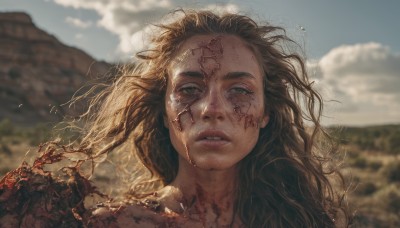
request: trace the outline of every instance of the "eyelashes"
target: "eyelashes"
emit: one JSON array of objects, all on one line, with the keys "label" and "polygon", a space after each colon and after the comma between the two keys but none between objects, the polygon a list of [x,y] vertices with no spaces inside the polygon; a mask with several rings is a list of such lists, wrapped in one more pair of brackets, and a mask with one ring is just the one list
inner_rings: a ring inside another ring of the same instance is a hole
[{"label": "eyelashes", "polygon": [[[206,87],[196,84],[198,83],[188,83],[181,86],[177,89],[177,91],[179,95],[188,96],[194,96],[198,97],[206,91]],[[250,95],[254,94],[254,91],[250,89],[245,86],[233,86],[228,89],[227,90],[228,95]]]},{"label": "eyelashes", "polygon": [[230,92],[230,93],[234,94],[247,95],[249,95],[253,94],[255,93],[251,90],[244,87],[234,87],[229,90]]},{"label": "eyelashes", "polygon": [[200,86],[194,83],[188,83],[178,88],[178,93],[182,95],[193,96],[198,96],[203,93],[203,91],[204,89]]}]

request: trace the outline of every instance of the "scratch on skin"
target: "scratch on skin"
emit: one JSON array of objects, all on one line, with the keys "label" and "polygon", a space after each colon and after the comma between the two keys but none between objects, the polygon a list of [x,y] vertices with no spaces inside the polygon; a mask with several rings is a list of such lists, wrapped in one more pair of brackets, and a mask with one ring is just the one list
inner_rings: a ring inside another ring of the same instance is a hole
[{"label": "scratch on skin", "polygon": [[186,106],[182,111],[178,113],[176,118],[173,121],[172,119],[172,123],[176,123],[177,125],[178,130],[180,131],[184,130],[183,129],[181,121],[181,118],[180,118],[183,114],[188,113],[190,117],[192,125],[194,122],[194,120],[193,115],[191,111],[191,105],[198,100],[196,99],[195,101],[191,102],[191,103],[186,105]]},{"label": "scratch on skin", "polygon": [[196,163],[191,159],[188,146],[187,145],[186,143],[185,145],[186,155],[189,162],[189,163],[195,167],[197,167]]}]

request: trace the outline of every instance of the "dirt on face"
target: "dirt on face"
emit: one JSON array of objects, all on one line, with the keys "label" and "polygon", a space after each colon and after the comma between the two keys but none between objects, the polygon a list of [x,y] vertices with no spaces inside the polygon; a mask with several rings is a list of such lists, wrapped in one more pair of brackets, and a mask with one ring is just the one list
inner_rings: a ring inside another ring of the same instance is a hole
[{"label": "dirt on face", "polygon": [[[221,36],[216,36],[218,37],[213,38],[207,43],[200,43],[198,48],[191,49],[191,54],[194,55],[198,52],[200,52],[200,58],[199,56],[198,61],[200,68],[201,72],[203,76],[205,88],[210,80],[214,75],[221,67],[219,60],[223,57],[223,48],[221,42]],[[192,124],[194,123],[193,115],[191,110],[191,106],[197,101],[201,98],[198,94],[197,96],[183,97],[178,101],[184,106],[183,110],[179,112],[174,120],[172,121],[180,132],[183,130],[181,120],[181,116],[187,113],[190,117]]]},{"label": "dirt on face", "polygon": [[[221,68],[221,60],[223,57],[224,49],[221,41],[223,37],[221,36],[216,36],[207,43],[205,42],[200,43],[197,48],[190,49],[190,53],[193,55],[199,54],[198,62],[204,81],[204,86],[203,90],[206,91],[211,80]],[[258,128],[262,117],[257,117],[252,114],[249,114],[254,98],[254,92],[250,90],[243,94],[236,94],[228,97],[228,100],[232,103],[234,117],[238,122],[243,121],[243,125],[245,129],[249,127],[254,127]],[[202,94],[189,94],[191,95],[180,96],[177,100],[181,107],[183,107],[172,121],[179,131],[183,130],[181,118],[186,112],[189,116],[192,124],[195,122],[191,108],[198,100],[202,98]]]}]

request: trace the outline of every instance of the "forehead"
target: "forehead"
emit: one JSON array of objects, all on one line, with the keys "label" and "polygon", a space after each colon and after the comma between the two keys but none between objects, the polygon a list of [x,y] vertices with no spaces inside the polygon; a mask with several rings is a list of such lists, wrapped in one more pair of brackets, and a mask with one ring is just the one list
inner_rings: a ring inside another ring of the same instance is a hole
[{"label": "forehead", "polygon": [[190,38],[185,41],[178,50],[174,57],[172,58],[170,71],[171,70],[183,68],[195,70],[199,67],[199,58],[204,57],[211,57],[212,53],[204,49],[200,48],[210,44],[210,42],[217,40],[221,46],[222,50],[221,58],[217,61],[221,64],[221,69],[228,68],[233,71],[244,71],[252,69],[254,71],[259,71],[256,73],[261,73],[260,65],[255,54],[245,42],[239,37],[232,35],[221,35],[215,34],[213,35],[197,35]]}]

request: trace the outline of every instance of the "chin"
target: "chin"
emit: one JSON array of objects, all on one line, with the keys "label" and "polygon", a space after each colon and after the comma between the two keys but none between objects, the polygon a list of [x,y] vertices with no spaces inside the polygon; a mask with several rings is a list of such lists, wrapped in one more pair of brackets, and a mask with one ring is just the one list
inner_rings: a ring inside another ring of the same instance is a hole
[{"label": "chin", "polygon": [[220,171],[225,170],[233,168],[237,163],[230,161],[223,161],[213,158],[214,159],[209,158],[211,159],[195,159],[195,163],[196,167],[205,170],[216,170],[214,171],[222,170]]}]

